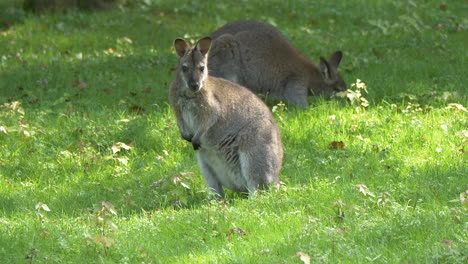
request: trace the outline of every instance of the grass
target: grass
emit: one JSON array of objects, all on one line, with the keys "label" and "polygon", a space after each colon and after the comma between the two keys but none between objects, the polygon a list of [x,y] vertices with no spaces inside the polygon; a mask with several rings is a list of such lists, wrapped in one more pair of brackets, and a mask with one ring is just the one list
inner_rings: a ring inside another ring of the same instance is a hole
[{"label": "grass", "polygon": [[[234,5],[227,2],[157,1],[135,1],[131,7],[106,12],[83,12],[72,10],[64,14],[31,15],[20,11],[21,1],[0,1],[0,19],[12,23],[11,27],[3,26],[0,39],[0,263],[307,263],[307,255],[313,263],[466,263],[468,249],[467,214],[468,166],[466,158],[468,131],[466,84],[467,4],[462,1],[349,1],[338,3],[327,1],[242,1]],[[338,49],[343,50],[342,74],[349,85],[359,79],[366,83],[369,93],[363,95],[371,105],[358,107],[344,98],[329,100],[312,97],[306,110],[271,104],[281,129],[285,151],[284,167],[280,176],[284,185],[250,200],[229,191],[224,202],[209,201],[191,146],[181,139],[167,102],[168,83],[172,80],[176,58],[171,49],[173,39],[182,36],[195,39],[209,34],[224,23],[243,18],[256,18],[274,23],[305,54],[317,63],[320,55],[328,56]]]}]

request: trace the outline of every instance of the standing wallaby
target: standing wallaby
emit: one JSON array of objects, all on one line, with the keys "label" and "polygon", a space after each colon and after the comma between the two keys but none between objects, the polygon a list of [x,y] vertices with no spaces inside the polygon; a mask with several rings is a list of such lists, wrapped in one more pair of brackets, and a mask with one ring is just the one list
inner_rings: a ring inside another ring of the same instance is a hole
[{"label": "standing wallaby", "polygon": [[179,61],[175,79],[171,85],[169,95],[169,101],[173,108],[182,137],[192,143],[197,153],[199,166],[208,188],[220,197],[224,197],[223,186],[235,191],[248,192],[250,197],[257,189],[267,188],[269,184],[279,183],[278,175],[282,165],[283,151],[279,129],[269,109],[260,98],[244,87],[226,80],[208,76],[208,55],[212,42],[209,36],[198,41],[193,50],[184,39],[176,39],[174,45]]},{"label": "standing wallaby", "polygon": [[322,94],[329,98],[333,92],[344,91],[346,86],[337,69],[342,57],[342,51],[336,51],[328,61],[321,56],[319,67],[315,65],[290,44],[283,34],[270,24],[254,20],[242,20],[227,24],[217,30],[211,35],[213,43],[209,58],[209,63],[211,67],[210,75],[227,79],[242,85],[257,93],[270,95],[274,98],[284,100],[294,105],[307,106],[307,95]]}]

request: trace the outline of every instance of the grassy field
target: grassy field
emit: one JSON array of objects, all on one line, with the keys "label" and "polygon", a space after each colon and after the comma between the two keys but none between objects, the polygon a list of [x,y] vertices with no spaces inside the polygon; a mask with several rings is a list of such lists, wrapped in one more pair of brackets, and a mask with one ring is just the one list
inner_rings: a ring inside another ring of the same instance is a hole
[{"label": "grassy field", "polygon": [[[468,161],[468,106],[467,83],[468,3],[464,1],[386,1],[382,0],[316,1],[179,1],[134,1],[131,7],[101,12],[68,11],[64,14],[31,15],[22,11],[20,1],[0,2],[0,128],[0,263],[468,263]],[[340,49],[345,53],[340,69],[349,87],[359,79],[366,84],[368,92],[356,97],[368,99],[369,107],[343,97],[327,100],[311,97],[308,109],[295,109],[276,102],[270,104],[281,128],[285,151],[284,166],[280,176],[284,184],[253,199],[228,191],[226,201],[209,201],[191,145],[181,139],[167,100],[168,86],[172,79],[176,56],[171,47],[175,37],[194,39],[207,35],[227,22],[246,18],[260,19],[276,25],[313,62]]]}]

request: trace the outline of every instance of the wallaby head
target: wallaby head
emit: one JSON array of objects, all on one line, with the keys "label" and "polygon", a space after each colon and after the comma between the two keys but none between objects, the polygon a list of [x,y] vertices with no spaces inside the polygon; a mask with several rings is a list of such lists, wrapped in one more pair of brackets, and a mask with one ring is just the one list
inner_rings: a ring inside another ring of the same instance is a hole
[{"label": "wallaby head", "polygon": [[325,87],[322,87],[322,91],[326,96],[330,96],[334,93],[346,90],[346,85],[338,70],[339,65],[343,55],[341,51],[336,51],[328,61],[324,57],[320,57],[320,71]]},{"label": "wallaby head", "polygon": [[208,58],[208,53],[211,46],[212,41],[210,37],[205,37],[197,42],[194,48],[191,48],[189,44],[183,39],[179,38],[174,41],[174,45],[176,52],[179,57],[179,64],[178,68],[177,73],[182,80],[186,89],[192,92],[198,92],[203,88],[205,80],[208,78],[208,72],[207,68]]}]

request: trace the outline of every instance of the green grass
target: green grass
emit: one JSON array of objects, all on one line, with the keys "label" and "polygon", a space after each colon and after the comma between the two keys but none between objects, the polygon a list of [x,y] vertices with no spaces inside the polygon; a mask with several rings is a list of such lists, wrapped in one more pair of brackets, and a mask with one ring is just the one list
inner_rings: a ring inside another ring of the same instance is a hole
[{"label": "green grass", "polygon": [[[466,263],[468,250],[467,214],[468,166],[468,112],[447,106],[454,103],[468,108],[467,83],[467,4],[463,1],[340,1],[241,1],[235,4],[229,2],[163,1],[138,1],[129,8],[103,12],[83,12],[72,10],[64,14],[31,15],[20,11],[21,1],[0,1],[0,20],[12,22],[10,29],[3,25],[0,40],[0,263],[302,263],[296,252],[310,255],[311,263]],[[276,105],[273,109],[281,129],[285,151],[284,166],[280,176],[284,185],[250,200],[230,191],[223,202],[209,201],[191,146],[181,139],[167,100],[167,92],[176,58],[171,49],[173,39],[182,36],[193,39],[207,35],[226,22],[244,18],[256,18],[274,23],[302,52],[316,62],[320,55],[328,56],[338,49],[343,50],[342,74],[349,85],[359,79],[367,84],[369,107],[357,107],[341,97],[329,101],[311,97],[309,108],[302,110]],[[343,148],[334,149],[329,146],[334,142],[343,142]],[[119,148],[118,142],[124,142],[131,149]]]}]

